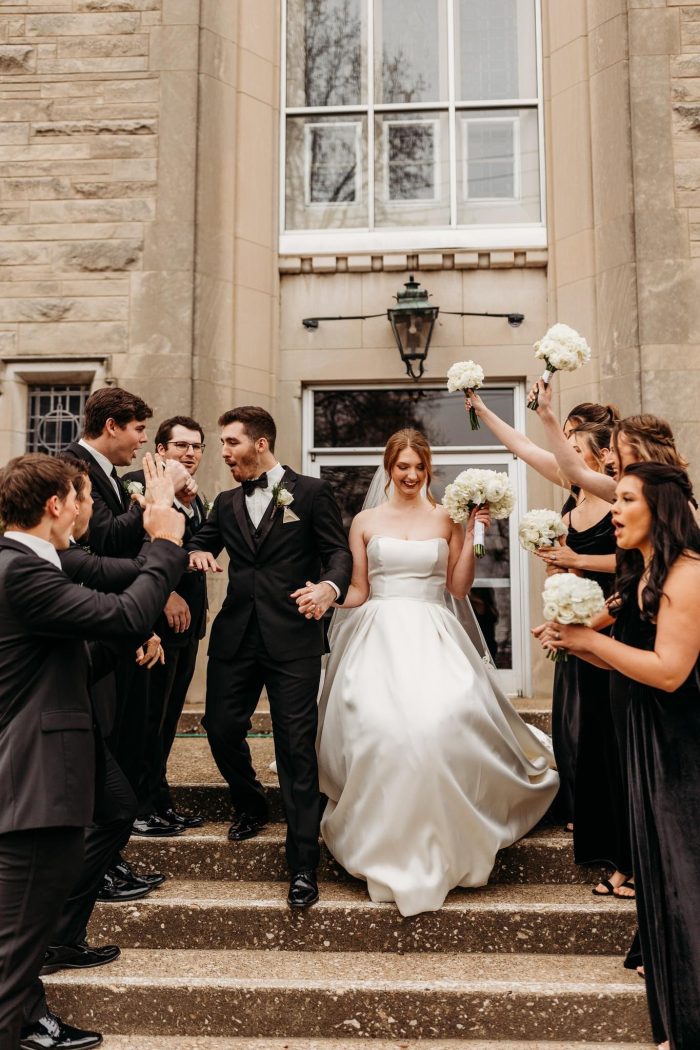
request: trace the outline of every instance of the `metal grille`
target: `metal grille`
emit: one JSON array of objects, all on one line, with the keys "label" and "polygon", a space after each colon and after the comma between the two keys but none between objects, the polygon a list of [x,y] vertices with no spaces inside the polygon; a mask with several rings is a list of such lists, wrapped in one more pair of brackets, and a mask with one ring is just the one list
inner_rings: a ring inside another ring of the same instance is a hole
[{"label": "metal grille", "polygon": [[50,454],[57,454],[79,437],[81,430],[81,421],[86,401],[90,393],[90,384],[52,384],[50,385],[30,385],[28,389],[28,407],[26,448],[28,452],[40,452]]}]

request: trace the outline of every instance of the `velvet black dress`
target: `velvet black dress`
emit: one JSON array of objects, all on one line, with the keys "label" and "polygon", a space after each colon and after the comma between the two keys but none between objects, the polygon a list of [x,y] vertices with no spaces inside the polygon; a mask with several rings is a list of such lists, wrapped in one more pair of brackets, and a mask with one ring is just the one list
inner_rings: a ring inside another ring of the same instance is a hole
[{"label": "velvet black dress", "polygon": [[[672,1050],[697,1050],[700,1046],[700,662],[684,684],[672,694],[658,691],[613,672],[613,701],[625,710],[627,727],[627,764],[630,805],[632,855],[635,874],[639,933],[654,1040],[658,1044],[668,1039]],[[635,601],[619,611],[614,630],[615,637],[633,647],[651,651],[655,644],[656,627],[642,619]]]},{"label": "velvet black dress", "polygon": [[[552,721],[553,746],[561,783],[559,798],[560,813],[563,819],[574,824],[574,856],[577,864],[606,864],[628,875],[632,873],[626,794],[618,740],[610,698],[610,674],[570,654],[567,661],[558,662],[555,670]],[[611,512],[587,529],[578,532],[567,519],[569,529],[567,545],[581,555],[613,555],[616,548]],[[615,574],[585,571],[583,575],[598,582],[607,596],[612,592]],[[573,494],[564,505],[562,515],[566,520],[577,503]]]}]

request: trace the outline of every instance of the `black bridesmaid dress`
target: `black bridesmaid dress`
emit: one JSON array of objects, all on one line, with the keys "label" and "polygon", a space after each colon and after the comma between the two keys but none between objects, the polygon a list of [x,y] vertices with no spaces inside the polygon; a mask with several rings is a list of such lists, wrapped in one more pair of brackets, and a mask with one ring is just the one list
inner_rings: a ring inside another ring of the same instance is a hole
[{"label": "black bridesmaid dress", "polygon": [[[567,661],[557,663],[555,671],[552,718],[553,746],[561,781],[559,804],[563,819],[574,824],[574,855],[577,865],[605,864],[628,875],[632,873],[627,808],[627,800],[618,740],[610,699],[610,673],[569,654]],[[585,555],[613,555],[616,548],[611,512],[587,529],[578,532],[570,523],[567,544],[574,552]],[[607,596],[612,592],[615,574],[585,571],[583,575],[598,582]],[[562,508],[562,516],[566,518],[577,504],[573,494]]]},{"label": "black bridesmaid dress", "polygon": [[[671,1050],[697,1050],[700,1046],[700,661],[685,683],[674,693],[660,692],[613,672],[613,700],[625,709],[627,728],[627,766],[630,801],[632,857],[635,875],[640,941],[654,1042],[670,1041]],[[654,648],[656,627],[642,618],[635,600],[619,611],[614,630],[615,637],[629,645],[650,651]]]}]

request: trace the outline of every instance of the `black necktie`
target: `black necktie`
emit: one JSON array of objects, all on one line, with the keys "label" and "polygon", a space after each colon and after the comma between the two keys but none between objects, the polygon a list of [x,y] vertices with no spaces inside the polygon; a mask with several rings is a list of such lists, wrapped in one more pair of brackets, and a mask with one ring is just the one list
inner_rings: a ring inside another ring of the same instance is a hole
[{"label": "black necktie", "polygon": [[267,473],[265,472],[255,479],[247,479],[241,482],[245,497],[252,496],[256,488],[264,489],[268,487],[268,480]]},{"label": "black necktie", "polygon": [[127,499],[125,499],[126,494],[120,482],[115,466],[113,466],[109,477],[116,483],[117,489],[116,494],[123,508],[126,508],[127,503]]}]

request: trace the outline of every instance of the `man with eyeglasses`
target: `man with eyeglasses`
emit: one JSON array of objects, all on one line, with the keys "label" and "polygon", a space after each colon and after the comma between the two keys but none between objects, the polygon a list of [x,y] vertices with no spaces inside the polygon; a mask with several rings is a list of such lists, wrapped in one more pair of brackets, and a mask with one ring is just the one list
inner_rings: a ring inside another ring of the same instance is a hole
[{"label": "man with eyeglasses", "polygon": [[[178,723],[194,673],[199,644],[206,631],[207,605],[206,575],[198,572],[187,572],[171,594],[155,629],[162,639],[165,662],[151,670],[151,723],[149,727],[146,760],[139,789],[140,812],[134,824],[135,834],[148,835],[164,822],[181,829],[200,826],[203,821],[200,816],[183,814],[175,809],[167,779],[167,761],[176,735]],[[205,445],[203,428],[193,419],[186,416],[175,416],[160,422],[155,438],[156,454],[164,460],[178,460],[193,478],[201,463]],[[206,506],[195,487],[195,493],[180,494],[174,501],[174,507],[184,516],[186,542],[193,537],[207,518]],[[125,475],[125,481],[143,484],[143,471],[136,471]]]}]

